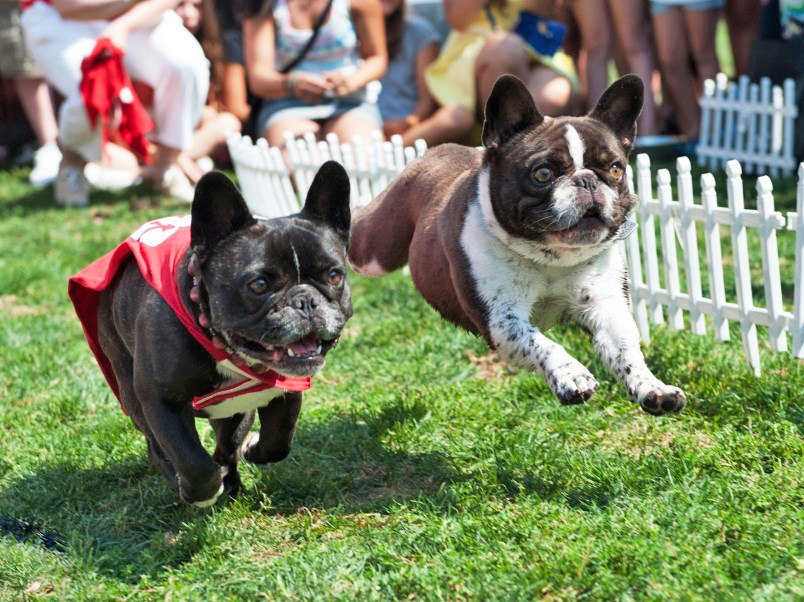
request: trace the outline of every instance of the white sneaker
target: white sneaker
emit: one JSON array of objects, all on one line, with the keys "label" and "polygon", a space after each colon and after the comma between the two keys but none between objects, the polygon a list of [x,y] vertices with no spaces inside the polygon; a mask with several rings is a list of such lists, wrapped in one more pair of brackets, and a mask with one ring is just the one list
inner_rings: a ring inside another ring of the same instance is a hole
[{"label": "white sneaker", "polygon": [[88,198],[90,185],[84,173],[82,168],[71,166],[60,168],[55,181],[55,200],[60,205],[81,207],[86,206],[90,203]]},{"label": "white sneaker", "polygon": [[33,168],[29,176],[29,180],[32,185],[40,187],[49,185],[54,182],[59,171],[59,166],[62,159],[62,154],[55,141],[50,141],[35,151],[33,158]]},{"label": "white sneaker", "polygon": [[107,167],[95,162],[89,162],[84,168],[84,174],[92,188],[110,191],[116,191],[128,188],[141,182],[139,174],[123,169]]},{"label": "white sneaker", "polygon": [[193,201],[195,189],[193,185],[179,166],[174,164],[169,167],[164,173],[159,191],[172,197],[173,199],[190,203]]}]

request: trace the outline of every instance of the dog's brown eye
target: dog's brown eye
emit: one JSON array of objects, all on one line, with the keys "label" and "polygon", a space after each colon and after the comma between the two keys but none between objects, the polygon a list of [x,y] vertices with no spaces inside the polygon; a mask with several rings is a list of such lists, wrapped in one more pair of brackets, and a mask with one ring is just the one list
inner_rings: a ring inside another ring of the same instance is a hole
[{"label": "dog's brown eye", "polygon": [[549,182],[552,179],[553,173],[551,169],[547,167],[541,167],[536,169],[531,173],[535,181],[542,184]]},{"label": "dog's brown eye", "polygon": [[620,180],[624,172],[622,165],[619,163],[614,163],[610,168],[610,175],[616,180]]},{"label": "dog's brown eye", "polygon": [[259,295],[264,294],[268,289],[268,282],[265,278],[259,277],[249,283],[249,287],[252,292]]},{"label": "dog's brown eye", "polygon": [[334,269],[328,273],[327,279],[328,283],[332,286],[338,286],[341,282],[343,278],[343,274],[340,270]]}]

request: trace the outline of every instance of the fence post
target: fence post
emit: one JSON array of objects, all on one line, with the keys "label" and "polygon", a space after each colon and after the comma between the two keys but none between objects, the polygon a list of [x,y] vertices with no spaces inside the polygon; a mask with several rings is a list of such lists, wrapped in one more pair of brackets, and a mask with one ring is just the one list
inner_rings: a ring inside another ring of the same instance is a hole
[{"label": "fence post", "polygon": [[787,165],[794,165],[793,147],[794,137],[794,119],[804,119],[804,115],[798,115],[797,100],[796,96],[795,83],[794,79],[786,79],[784,82],[784,98],[785,106],[784,110],[783,135],[783,147],[782,154]]},{"label": "fence post", "polygon": [[657,176],[657,194],[661,209],[660,220],[660,234],[662,249],[665,280],[665,287],[668,293],[668,324],[672,329],[679,330],[684,328],[683,312],[677,302],[680,291],[680,285],[678,269],[678,259],[676,249],[676,234],[674,220],[671,210],[672,197],[671,178],[668,169],[659,169]]},{"label": "fence post", "polygon": [[709,284],[714,310],[713,315],[713,327],[716,338],[723,341],[729,341],[729,332],[728,323],[723,310],[726,303],[725,289],[719,227],[716,221],[715,212],[717,205],[716,185],[714,176],[710,173],[701,175],[701,193],[702,203],[706,216],[706,220],[704,224]]},{"label": "fence post", "polygon": [[792,324],[793,332],[791,353],[798,358],[804,358],[804,163],[800,163],[798,170],[796,224],[795,278],[794,299],[794,318]]},{"label": "fence post", "polygon": [[694,201],[690,159],[686,157],[678,157],[677,162],[678,192],[681,209],[681,227],[684,245],[685,269],[690,306],[690,322],[692,332],[699,335],[704,335],[706,330],[704,315],[700,310],[700,303],[703,297],[701,283],[696,223],[691,214]]},{"label": "fence post", "polygon": [[703,86],[703,95],[700,101],[701,113],[701,119],[699,132],[698,161],[698,166],[703,166],[705,162],[705,154],[716,147],[712,124],[715,111],[713,107],[713,102],[715,91],[715,82],[711,79],[705,79]]},{"label": "fence post", "polygon": [[760,360],[756,326],[752,321],[750,313],[754,306],[753,302],[750,278],[750,265],[749,261],[746,228],[741,219],[741,215],[744,210],[744,196],[741,175],[742,171],[739,162],[731,159],[726,165],[727,177],[727,190],[729,206],[732,220],[731,227],[737,299],[741,314],[741,330],[744,352],[756,376],[760,376]]},{"label": "fence post", "polygon": [[766,176],[762,176],[756,181],[757,193],[757,206],[761,220],[760,231],[763,270],[767,310],[770,318],[769,332],[771,349],[778,352],[787,351],[787,340],[782,318],[783,308],[776,229],[776,214],[774,206],[773,187],[771,179]]},{"label": "fence post", "polygon": [[[644,285],[639,242],[639,231],[633,233],[624,240],[624,247],[627,251],[628,266],[631,283],[631,301],[636,321],[642,340],[649,343],[650,339],[647,305],[641,293]],[[634,195],[634,187],[633,172],[630,165],[627,168],[627,180],[629,192]]]},{"label": "fence post", "polygon": [[650,309],[649,313],[651,321],[655,324],[662,324],[664,321],[662,304],[656,299],[656,294],[660,288],[654,218],[649,205],[653,198],[652,189],[652,175],[650,169],[650,157],[646,154],[639,154],[637,158],[637,188],[641,201],[641,221],[643,253],[645,259],[646,281],[648,288],[648,298]]}]

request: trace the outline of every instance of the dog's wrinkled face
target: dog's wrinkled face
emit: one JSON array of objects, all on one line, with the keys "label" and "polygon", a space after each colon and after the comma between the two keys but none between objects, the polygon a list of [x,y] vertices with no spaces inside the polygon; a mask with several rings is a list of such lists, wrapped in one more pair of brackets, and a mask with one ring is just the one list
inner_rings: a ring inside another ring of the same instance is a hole
[{"label": "dog's wrinkled face", "polygon": [[[225,224],[222,229],[229,233],[219,237],[221,223],[231,223],[230,219],[218,220],[218,229],[209,223],[213,216],[202,217],[201,205],[197,213],[195,204],[203,193],[197,193],[193,209],[193,250],[199,258],[201,277],[207,297],[210,326],[233,349],[250,363],[261,365],[288,376],[311,376],[322,368],[326,353],[335,345],[346,322],[352,314],[351,299],[345,263],[349,226],[349,181],[341,166],[334,162],[323,165],[310,189],[304,209],[300,214],[269,220],[256,220],[240,213],[233,228]],[[217,191],[217,205],[222,204],[220,191]],[[211,241],[204,230],[213,230]],[[216,203],[208,203],[214,213]]]},{"label": "dog's wrinkled face", "polygon": [[570,264],[596,254],[605,242],[615,240],[629,212],[636,205],[636,197],[629,193],[625,173],[628,157],[636,132],[636,121],[642,106],[642,83],[637,77],[627,76],[614,84],[604,94],[595,110],[586,117],[545,118],[540,115],[524,85],[515,78],[505,76],[497,82],[487,105],[483,139],[487,149],[484,168],[488,175],[488,211],[493,212],[494,227],[501,228],[509,240],[523,240],[541,250],[536,259],[545,263]]}]

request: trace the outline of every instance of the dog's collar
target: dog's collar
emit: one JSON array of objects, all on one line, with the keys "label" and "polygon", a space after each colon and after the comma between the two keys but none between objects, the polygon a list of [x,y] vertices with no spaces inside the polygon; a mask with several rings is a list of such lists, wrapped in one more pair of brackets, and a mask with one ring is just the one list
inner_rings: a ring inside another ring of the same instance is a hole
[{"label": "dog's collar", "polygon": [[248,358],[244,356],[230,345],[223,334],[217,331],[212,327],[210,319],[210,311],[208,303],[208,296],[201,277],[199,259],[193,252],[187,266],[188,273],[192,280],[192,285],[189,292],[189,299],[199,308],[197,322],[201,329],[207,332],[214,347],[226,352],[235,365],[241,367],[248,366],[256,375],[268,371],[269,367],[261,363],[250,363]]}]

